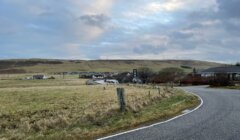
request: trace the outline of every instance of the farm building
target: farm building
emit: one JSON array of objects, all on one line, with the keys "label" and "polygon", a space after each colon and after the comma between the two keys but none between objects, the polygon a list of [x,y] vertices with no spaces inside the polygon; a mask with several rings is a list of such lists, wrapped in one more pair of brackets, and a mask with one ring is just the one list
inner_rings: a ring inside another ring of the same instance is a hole
[{"label": "farm building", "polygon": [[31,79],[35,79],[39,80],[43,79],[47,79],[48,77],[44,75],[34,75],[32,76],[33,78]]},{"label": "farm building", "polygon": [[90,80],[89,80],[85,83],[88,85],[99,85],[114,84],[118,84],[120,83],[116,80],[114,79],[104,79],[106,80],[102,79],[96,80],[97,79],[92,79]]},{"label": "farm building", "polygon": [[216,67],[207,69],[201,72],[201,76],[204,77],[215,77],[219,75],[225,75],[227,76],[229,80],[238,81],[240,81],[240,66],[229,66],[225,67]]}]

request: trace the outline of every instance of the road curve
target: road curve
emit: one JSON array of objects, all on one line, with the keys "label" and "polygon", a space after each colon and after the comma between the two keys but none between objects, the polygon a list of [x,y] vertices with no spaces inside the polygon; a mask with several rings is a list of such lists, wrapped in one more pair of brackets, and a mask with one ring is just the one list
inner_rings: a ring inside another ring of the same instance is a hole
[{"label": "road curve", "polygon": [[203,99],[204,103],[199,109],[189,114],[169,122],[158,125],[148,128],[136,131],[113,137],[109,138],[109,140],[239,140],[240,138],[240,90],[213,89],[201,86],[196,87],[184,87],[183,89],[187,91],[192,92],[198,95]]}]

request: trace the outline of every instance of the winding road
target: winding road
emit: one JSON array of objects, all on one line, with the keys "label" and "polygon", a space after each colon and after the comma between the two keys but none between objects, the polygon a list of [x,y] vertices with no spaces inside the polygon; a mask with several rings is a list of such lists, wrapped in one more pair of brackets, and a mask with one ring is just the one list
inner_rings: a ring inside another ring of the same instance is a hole
[{"label": "winding road", "polygon": [[191,113],[166,123],[161,124],[151,127],[123,134],[111,137],[105,138],[103,139],[116,140],[240,140],[240,90],[214,89],[209,88],[202,86],[196,87],[184,87],[183,89],[187,91],[192,92],[200,96],[203,100],[203,105],[197,110]]}]

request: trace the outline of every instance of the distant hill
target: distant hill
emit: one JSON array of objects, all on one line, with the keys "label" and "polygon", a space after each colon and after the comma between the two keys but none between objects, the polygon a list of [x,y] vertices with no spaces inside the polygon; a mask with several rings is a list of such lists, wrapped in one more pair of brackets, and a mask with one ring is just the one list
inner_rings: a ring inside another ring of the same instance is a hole
[{"label": "distant hill", "polygon": [[0,73],[42,73],[65,72],[83,71],[100,72],[115,72],[132,71],[132,69],[142,67],[148,67],[154,70],[154,71],[158,71],[164,68],[169,67],[176,67],[181,68],[188,72],[192,71],[192,68],[201,69],[205,69],[211,67],[222,66],[223,64],[212,62],[201,61],[191,60],[93,60],[89,61],[83,60],[59,60],[37,59],[13,59],[11,60],[0,60]]}]

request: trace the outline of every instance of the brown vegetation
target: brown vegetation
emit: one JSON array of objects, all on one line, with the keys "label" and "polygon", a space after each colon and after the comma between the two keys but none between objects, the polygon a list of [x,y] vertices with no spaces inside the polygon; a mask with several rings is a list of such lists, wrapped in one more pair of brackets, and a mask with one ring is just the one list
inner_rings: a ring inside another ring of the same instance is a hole
[{"label": "brown vegetation", "polygon": [[19,80],[2,80],[0,87],[0,139],[84,139],[91,139],[105,134],[114,132],[122,129],[135,127],[146,122],[167,118],[179,113],[186,108],[197,106],[199,100],[194,96],[185,94],[181,91],[165,87],[158,88],[153,86],[141,85],[134,86],[132,85],[120,85],[126,89],[126,95],[127,111],[123,113],[120,113],[116,93],[116,86],[89,86],[78,84],[83,81],[71,80],[63,80],[63,83],[59,80],[51,80],[39,81],[31,80],[27,81]]},{"label": "brown vegetation", "polygon": [[[131,70],[135,68],[146,67],[152,68],[151,69],[156,72],[164,68],[171,67],[176,67],[181,68],[182,66],[195,67],[199,69],[201,69],[218,66],[222,65],[218,63],[206,62],[202,61],[180,60],[161,60],[163,61],[157,60],[94,60],[90,61],[76,60],[54,60],[34,59],[30,59],[28,60],[0,60],[0,69],[4,70],[9,69],[22,69],[26,71],[28,73],[52,73],[56,72],[77,71],[84,71],[107,72],[112,72],[112,71],[116,72],[133,71]],[[185,71],[191,71],[191,69],[186,69],[184,68]]]}]

